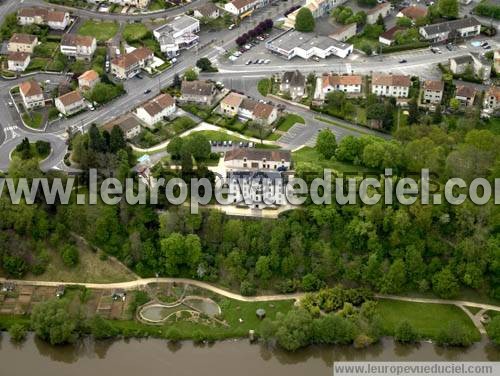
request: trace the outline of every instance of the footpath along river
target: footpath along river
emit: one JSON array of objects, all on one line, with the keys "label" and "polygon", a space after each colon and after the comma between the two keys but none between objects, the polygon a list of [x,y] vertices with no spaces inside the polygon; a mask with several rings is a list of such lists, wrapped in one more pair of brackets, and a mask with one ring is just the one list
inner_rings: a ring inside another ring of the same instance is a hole
[{"label": "footpath along river", "polygon": [[172,344],[167,341],[154,339],[98,341],[87,339],[70,346],[53,347],[37,339],[31,333],[25,342],[19,345],[11,343],[7,332],[0,335],[0,376],[25,376],[29,375],[46,376],[108,376],[166,375],[185,376],[201,375],[208,376],[216,375],[261,376],[332,375],[332,363],[337,360],[396,361],[500,361],[500,348],[494,346],[485,338],[480,342],[466,349],[438,347],[430,343],[424,343],[408,346],[396,344],[390,338],[385,338],[378,344],[362,350],[357,350],[350,346],[315,346],[293,353],[289,353],[260,344],[251,344],[246,340],[217,342],[209,345],[196,345],[189,341]]}]

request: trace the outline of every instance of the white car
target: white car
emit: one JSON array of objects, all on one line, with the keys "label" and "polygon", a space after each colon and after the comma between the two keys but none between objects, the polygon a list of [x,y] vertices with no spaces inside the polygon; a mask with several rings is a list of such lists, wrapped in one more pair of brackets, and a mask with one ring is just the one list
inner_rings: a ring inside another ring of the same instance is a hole
[{"label": "white car", "polygon": [[233,55],[230,55],[228,59],[232,61],[236,61],[237,59],[237,57]]},{"label": "white car", "polygon": [[268,60],[267,58],[265,61],[264,59],[264,64],[269,64],[270,62],[269,58]]}]

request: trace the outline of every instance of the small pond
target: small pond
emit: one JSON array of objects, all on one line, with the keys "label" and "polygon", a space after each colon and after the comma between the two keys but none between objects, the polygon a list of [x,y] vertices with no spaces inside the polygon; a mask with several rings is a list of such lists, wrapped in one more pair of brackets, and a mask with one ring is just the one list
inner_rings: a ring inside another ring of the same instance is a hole
[{"label": "small pond", "polygon": [[193,308],[198,311],[203,313],[209,316],[214,316],[220,314],[221,312],[219,305],[212,300],[207,298],[191,297],[186,297],[183,301],[186,305]]},{"label": "small pond", "polygon": [[186,297],[182,302],[175,305],[170,305],[159,303],[154,303],[143,307],[139,313],[140,317],[147,321],[156,323],[164,321],[172,314],[179,311],[194,310],[205,314],[209,316],[214,316],[220,314],[221,310],[217,303],[210,299],[206,298],[191,296],[193,297]]}]

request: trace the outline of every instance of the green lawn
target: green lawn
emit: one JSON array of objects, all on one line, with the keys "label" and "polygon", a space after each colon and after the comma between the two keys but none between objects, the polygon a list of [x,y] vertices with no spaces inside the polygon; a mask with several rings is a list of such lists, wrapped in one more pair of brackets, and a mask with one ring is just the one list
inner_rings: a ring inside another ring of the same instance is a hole
[{"label": "green lawn", "polygon": [[465,306],[466,309],[474,315],[480,311],[482,309],[475,307]]},{"label": "green lawn", "polygon": [[492,132],[498,135],[500,135],[500,118],[490,118],[488,122],[488,129]]},{"label": "green lawn", "polygon": [[418,303],[388,300],[378,300],[378,310],[382,320],[383,331],[387,335],[393,335],[398,324],[405,320],[411,323],[421,336],[425,338],[435,339],[442,328],[444,324],[454,321],[460,322],[461,326],[471,332],[474,339],[479,341],[480,337],[479,333],[467,315],[459,308],[453,305]]},{"label": "green lawn", "polygon": [[39,129],[42,125],[43,119],[43,115],[39,113],[35,112],[29,114],[27,113],[23,114],[23,120],[26,124],[28,126],[32,128]]},{"label": "green lawn", "polygon": [[285,116],[281,117],[277,124],[277,129],[283,132],[287,132],[295,123],[305,124],[305,120],[300,116],[296,114],[288,114]]},{"label": "green lawn", "polygon": [[122,335],[126,336],[148,335],[163,338],[168,338],[170,329],[174,327],[181,339],[190,339],[194,338],[211,340],[242,337],[247,337],[250,329],[259,331],[261,321],[257,318],[255,313],[258,308],[265,309],[267,318],[275,319],[278,312],[287,313],[293,306],[293,301],[283,301],[261,302],[257,303],[249,302],[242,302],[220,297],[217,301],[222,310],[222,320],[228,321],[229,327],[219,325],[211,326],[185,321],[181,321],[174,323],[168,322],[161,326],[150,326],[134,321],[121,321],[117,320],[109,321],[113,326],[119,329]]},{"label": "green lawn", "polygon": [[316,171],[319,169],[330,169],[339,172],[372,172],[373,170],[360,166],[356,166],[351,164],[338,161],[334,159],[327,160],[312,147],[304,147],[299,150],[291,154],[296,168],[305,171]]},{"label": "green lawn", "polygon": [[44,42],[34,48],[34,56],[36,57],[47,58],[51,58],[58,49],[59,47],[59,43],[55,42]]},{"label": "green lawn", "polygon": [[236,136],[230,135],[224,132],[220,131],[216,131],[206,130],[202,131],[192,132],[195,133],[201,134],[205,136],[208,140],[219,141],[231,141],[236,142],[245,141],[245,140]]},{"label": "green lawn", "polygon": [[166,2],[165,0],[152,0],[149,5],[148,8],[149,11],[157,11],[170,8],[171,6],[171,4]]},{"label": "green lawn", "polygon": [[356,131],[360,133],[363,133],[371,135],[373,134],[371,133],[362,129],[357,128],[342,124],[333,120],[328,119],[321,116],[315,116],[315,119],[320,121],[337,127]]},{"label": "green lawn", "polygon": [[258,83],[257,88],[259,92],[262,96],[267,96],[269,93],[271,89],[271,80],[267,78],[263,79],[261,79]]},{"label": "green lawn", "polygon": [[131,42],[140,40],[146,37],[147,37],[150,32],[148,28],[143,24],[139,23],[131,23],[126,25],[123,31],[123,37],[126,41]]},{"label": "green lawn", "polygon": [[36,57],[32,58],[29,65],[26,70],[27,72],[40,71],[46,70],[45,69],[46,65],[50,62],[48,59],[44,58],[43,58]]},{"label": "green lawn", "polygon": [[86,20],[83,24],[78,31],[78,34],[81,35],[93,36],[99,41],[106,41],[114,37],[117,32],[119,27],[117,23],[113,22],[98,22],[90,20]]}]

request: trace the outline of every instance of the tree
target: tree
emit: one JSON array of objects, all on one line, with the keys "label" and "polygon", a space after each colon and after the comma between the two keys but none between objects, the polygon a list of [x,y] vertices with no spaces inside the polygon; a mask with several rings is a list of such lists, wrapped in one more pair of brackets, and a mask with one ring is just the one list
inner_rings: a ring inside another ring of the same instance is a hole
[{"label": "tree", "polygon": [[360,160],[361,158],[364,145],[361,139],[352,135],[348,135],[341,140],[336,150],[336,158],[341,161],[346,161],[353,162],[356,160]]},{"label": "tree", "polygon": [[439,12],[440,13],[442,17],[449,18],[458,18],[459,12],[459,7],[458,0],[438,0],[438,4],[437,5]]},{"label": "tree", "polygon": [[385,32],[386,28],[385,23],[382,14],[379,14],[376,22],[377,25],[382,26],[382,27]]},{"label": "tree", "polygon": [[126,142],[125,137],[123,131],[120,127],[115,125],[112,129],[110,135],[110,152],[115,153],[116,153],[120,150],[126,148]]},{"label": "tree", "polygon": [[34,306],[31,316],[31,326],[34,330],[37,336],[53,345],[55,345],[73,342],[77,337],[77,325],[75,319],[69,314],[67,305],[62,301],[53,299],[40,303]]},{"label": "tree", "polygon": [[206,136],[198,132],[196,132],[188,138],[185,146],[188,151],[192,154],[196,161],[205,160],[209,158],[211,150],[210,144]]},{"label": "tree", "polygon": [[42,140],[39,140],[35,142],[35,148],[38,155],[39,156],[47,156],[50,152],[50,143]]},{"label": "tree", "polygon": [[297,31],[306,32],[310,32],[314,31],[315,27],[315,20],[312,14],[312,13],[308,8],[302,7],[297,14],[295,23],[295,27]]},{"label": "tree", "polygon": [[409,321],[405,320],[401,322],[400,322],[396,328],[394,335],[395,340],[399,342],[406,343],[410,343],[414,342],[418,340],[418,334],[415,329]]},{"label": "tree", "polygon": [[88,145],[89,151],[94,152],[99,152],[103,153],[106,152],[107,147],[104,139],[101,133],[95,124],[92,124],[90,128],[88,133],[89,137],[89,143]]},{"label": "tree", "polygon": [[305,309],[292,309],[280,320],[278,320],[279,324],[276,333],[277,342],[280,346],[289,351],[294,351],[309,344],[313,335],[313,320],[311,315]]},{"label": "tree", "polygon": [[94,102],[101,104],[107,103],[115,98],[121,94],[124,90],[121,84],[116,85],[102,82],[95,85],[90,94],[90,99]]},{"label": "tree", "polygon": [[449,102],[450,108],[454,111],[458,111],[458,110],[460,107],[460,101],[456,98],[451,98]]},{"label": "tree", "polygon": [[174,74],[172,86],[176,88],[180,88],[182,81],[178,73],[177,73],[175,74]]},{"label": "tree", "polygon": [[21,159],[23,160],[27,160],[33,158],[31,147],[31,145],[28,138],[26,136],[21,142],[21,143],[16,146],[16,152],[20,153],[21,155]]},{"label": "tree", "polygon": [[318,344],[325,344],[329,345],[336,344],[348,344],[352,342],[354,338],[355,329],[353,324],[349,320],[333,314],[327,314],[313,321],[313,330],[314,342]]},{"label": "tree", "polygon": [[360,6],[365,7],[372,7],[376,5],[377,4],[377,0],[357,0],[357,4]]},{"label": "tree", "polygon": [[184,140],[180,137],[176,136],[171,139],[171,140],[167,146],[167,152],[171,155],[173,159],[178,159],[181,155],[181,151],[183,150]]},{"label": "tree", "polygon": [[500,316],[496,315],[498,316],[493,317],[487,327],[487,332],[489,337],[496,345],[500,345]]},{"label": "tree", "polygon": [[277,328],[277,323],[268,318],[265,318],[262,322],[259,329],[259,334],[261,339],[265,342],[269,342],[273,338],[274,338]]},{"label": "tree", "polygon": [[412,125],[413,124],[417,124],[419,120],[419,112],[417,100],[416,98],[412,98],[409,102],[409,106],[408,109],[409,113],[408,118],[408,124]]},{"label": "tree", "polygon": [[337,146],[335,135],[328,129],[324,129],[319,132],[316,143],[316,148],[319,153],[323,155],[323,157],[327,159],[331,159],[335,154]]},{"label": "tree", "polygon": [[443,120],[442,112],[442,108],[440,104],[437,104],[434,112],[432,116],[432,122],[435,124],[440,124]]},{"label": "tree", "polygon": [[453,298],[457,296],[459,292],[459,286],[458,282],[456,278],[449,268],[445,268],[436,274],[432,279],[433,291],[440,297],[448,299]]},{"label": "tree", "polygon": [[217,70],[217,69],[213,67],[211,62],[208,58],[204,57],[197,60],[196,65],[201,71],[206,72],[213,72]]},{"label": "tree", "polygon": [[385,293],[397,293],[401,292],[404,288],[406,283],[406,273],[404,261],[400,259],[396,259],[392,264],[382,283],[382,291]]},{"label": "tree", "polygon": [[397,17],[396,25],[400,27],[406,27],[408,28],[412,26],[413,21],[408,17],[399,17],[398,19]]},{"label": "tree", "polygon": [[184,79],[188,81],[194,81],[198,79],[198,75],[194,69],[192,68],[188,68],[184,73]]}]

